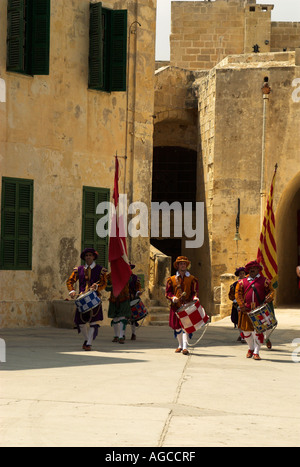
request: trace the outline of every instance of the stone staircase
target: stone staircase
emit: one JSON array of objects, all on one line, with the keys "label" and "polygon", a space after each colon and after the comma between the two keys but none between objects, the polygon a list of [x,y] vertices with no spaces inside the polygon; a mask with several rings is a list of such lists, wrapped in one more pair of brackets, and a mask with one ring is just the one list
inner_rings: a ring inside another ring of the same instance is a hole
[{"label": "stone staircase", "polygon": [[162,305],[159,300],[152,300],[154,299],[150,300],[149,313],[149,325],[152,326],[167,326],[169,323],[169,308],[166,302],[166,306]]},{"label": "stone staircase", "polygon": [[150,248],[150,270],[149,293],[150,302],[148,306],[148,312],[149,314],[147,318],[148,325],[155,326],[165,326],[169,324],[169,302],[165,296],[166,278],[170,276],[171,268],[171,257],[167,256],[163,253],[151,245]]}]

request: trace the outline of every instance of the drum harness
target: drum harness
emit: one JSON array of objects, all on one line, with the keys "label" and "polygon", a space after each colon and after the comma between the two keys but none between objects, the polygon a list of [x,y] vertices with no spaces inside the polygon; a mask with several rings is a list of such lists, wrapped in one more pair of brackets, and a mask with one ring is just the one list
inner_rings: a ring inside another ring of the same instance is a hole
[{"label": "drum harness", "polygon": [[206,331],[210,323],[209,322],[204,325],[204,328],[201,335],[198,339],[194,344],[190,344],[188,340],[188,346],[191,347],[195,347],[202,339],[203,338]]}]

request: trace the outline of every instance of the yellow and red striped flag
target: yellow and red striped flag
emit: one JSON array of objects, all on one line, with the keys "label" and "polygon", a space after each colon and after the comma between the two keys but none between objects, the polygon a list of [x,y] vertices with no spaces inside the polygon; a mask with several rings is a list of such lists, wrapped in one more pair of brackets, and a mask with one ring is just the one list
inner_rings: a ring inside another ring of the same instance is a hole
[{"label": "yellow and red striped flag", "polygon": [[276,163],[274,174],[272,180],[263,222],[259,246],[257,254],[257,260],[263,267],[263,275],[270,280],[271,284],[274,289],[278,287],[278,276],[277,255],[275,233],[275,217],[273,207],[273,203],[275,182],[275,178],[277,170],[277,165]]}]

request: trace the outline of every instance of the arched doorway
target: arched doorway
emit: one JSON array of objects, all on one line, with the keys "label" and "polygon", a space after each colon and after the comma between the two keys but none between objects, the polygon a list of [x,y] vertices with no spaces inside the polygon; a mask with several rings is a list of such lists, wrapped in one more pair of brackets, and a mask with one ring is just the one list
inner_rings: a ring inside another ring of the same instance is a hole
[{"label": "arched doorway", "polygon": [[276,213],[276,218],[278,273],[279,283],[277,295],[277,305],[282,306],[298,304],[300,308],[300,293],[296,274],[295,270],[300,260],[300,171],[288,184],[281,197]]}]

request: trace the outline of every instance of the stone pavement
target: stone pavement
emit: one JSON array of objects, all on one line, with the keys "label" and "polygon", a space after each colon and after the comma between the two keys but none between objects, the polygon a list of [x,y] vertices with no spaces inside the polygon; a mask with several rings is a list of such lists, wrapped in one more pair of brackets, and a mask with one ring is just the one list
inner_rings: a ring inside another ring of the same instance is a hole
[{"label": "stone pavement", "polygon": [[39,447],[162,447],[283,446],[300,446],[300,363],[300,309],[276,309],[279,325],[272,336],[273,348],[270,352],[264,347],[261,352],[262,361],[245,358],[247,346],[236,341],[238,336],[229,318],[210,324],[202,340],[191,351],[189,356],[174,353],[176,342],[169,327],[144,326],[139,329],[137,341],[127,340],[124,346],[112,342],[112,328],[102,326],[92,352],[81,351],[82,339],[75,330],[51,328],[0,330],[0,337],[6,342],[6,362],[0,364],[0,446]]}]

